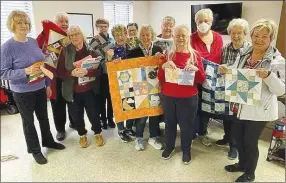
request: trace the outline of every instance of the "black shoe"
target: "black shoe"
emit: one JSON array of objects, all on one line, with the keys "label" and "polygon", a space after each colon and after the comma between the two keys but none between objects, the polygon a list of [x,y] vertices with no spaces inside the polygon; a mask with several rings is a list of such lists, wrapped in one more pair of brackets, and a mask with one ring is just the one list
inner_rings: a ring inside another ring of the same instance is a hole
[{"label": "black shoe", "polygon": [[46,164],[47,163],[47,159],[45,158],[41,152],[37,153],[34,153],[32,154],[35,160],[38,164]]},{"label": "black shoe", "polygon": [[136,133],[131,129],[125,129],[125,131],[126,135],[130,137],[131,139],[135,139],[136,137]]},{"label": "black shoe", "polygon": [[75,124],[70,123],[69,126],[70,128],[75,129],[76,129],[74,125]]},{"label": "black shoe", "polygon": [[162,158],[166,160],[170,159],[172,155],[175,150],[176,149],[170,150],[172,151],[165,149],[162,153]]},{"label": "black shoe", "polygon": [[224,147],[228,146],[228,142],[229,143],[226,139],[223,138],[223,139],[217,141],[214,143],[218,146]]},{"label": "black shoe", "polygon": [[108,120],[108,126],[111,128],[115,128],[115,124],[113,120]]},{"label": "black shoe", "polygon": [[101,127],[101,128],[106,130],[107,128],[107,123],[106,122],[102,122]]},{"label": "black shoe", "polygon": [[62,144],[55,142],[49,145],[44,145],[44,147],[51,148],[58,150],[62,150],[65,149],[65,146]]},{"label": "black shoe", "polygon": [[128,135],[124,132],[126,131],[120,131],[119,130],[118,135],[123,142],[130,142],[131,140],[129,136],[126,136]]},{"label": "black shoe", "polygon": [[187,164],[186,165],[191,163],[191,155],[189,151],[185,153],[183,153],[182,162],[183,164]]},{"label": "black shoe", "polygon": [[66,132],[65,131],[63,132],[58,132],[56,136],[57,140],[59,141],[63,141],[66,137]]},{"label": "black shoe", "polygon": [[238,163],[236,163],[234,164],[225,166],[225,170],[228,172],[245,172],[245,170],[244,169],[240,167]]},{"label": "black shoe", "polygon": [[253,182],[255,180],[255,176],[253,175],[248,175],[245,173],[243,174],[239,177],[237,178],[235,182]]}]

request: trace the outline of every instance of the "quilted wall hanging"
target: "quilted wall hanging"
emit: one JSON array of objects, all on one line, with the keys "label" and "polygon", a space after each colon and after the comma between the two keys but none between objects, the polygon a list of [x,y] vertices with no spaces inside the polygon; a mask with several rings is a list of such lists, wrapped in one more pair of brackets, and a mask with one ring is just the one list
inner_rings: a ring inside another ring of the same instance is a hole
[{"label": "quilted wall hanging", "polygon": [[58,59],[62,49],[64,47],[69,43],[69,40],[65,31],[52,22],[43,22],[43,30],[45,35],[48,35],[43,47],[43,53],[45,53],[46,57],[45,61],[46,63],[54,68],[57,68]]},{"label": "quilted wall hanging", "polygon": [[256,70],[252,69],[231,69],[226,73],[225,82],[225,100],[228,101],[243,104],[251,105],[255,105],[260,103],[261,93],[262,83],[262,79],[256,75]]},{"label": "quilted wall hanging", "polygon": [[163,113],[162,109],[159,95],[161,91],[157,75],[159,66],[162,64],[162,60],[153,58],[152,56],[150,57],[145,57],[130,59],[122,60],[117,63],[111,62],[107,62],[107,70],[109,78],[109,84],[110,90],[113,109],[116,122],[148,116],[155,116],[159,115]]},{"label": "quilted wall hanging", "polygon": [[206,75],[206,79],[204,83],[202,85],[202,102],[201,107],[202,111],[213,114],[229,115],[229,102],[225,102],[225,85],[224,78],[219,72],[219,65],[215,63],[209,61],[205,59],[203,59],[203,63]]}]

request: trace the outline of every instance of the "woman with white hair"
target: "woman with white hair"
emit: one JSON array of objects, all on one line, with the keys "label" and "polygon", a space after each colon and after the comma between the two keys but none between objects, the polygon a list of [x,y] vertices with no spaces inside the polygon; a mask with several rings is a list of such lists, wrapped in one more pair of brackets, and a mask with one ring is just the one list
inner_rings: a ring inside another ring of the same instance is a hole
[{"label": "woman with white hair", "polygon": [[[54,121],[54,122],[57,132],[56,138],[60,141],[64,140],[66,136],[65,126],[66,122],[66,108],[67,104],[66,100],[62,97],[61,89],[62,85],[62,81],[59,77],[54,77],[52,81],[51,82],[51,87],[52,93],[50,97],[49,96],[50,100],[51,103]],[[56,14],[55,19],[55,24],[59,27],[66,32],[69,26],[69,18],[67,13],[63,12],[60,12]],[[47,35],[44,34],[44,30],[38,36],[37,38],[38,44],[41,49],[47,44],[46,41],[48,40]],[[74,123],[71,116],[69,112],[68,113],[70,124],[70,128],[75,128]],[[47,68],[54,73],[55,76],[56,76],[56,70],[52,67],[48,65],[46,65]],[[49,22],[49,20],[43,20],[43,22]]]},{"label": "woman with white hair", "polygon": [[1,45],[1,66],[0,73],[1,79],[9,80],[10,85],[13,95],[21,116],[24,134],[27,146],[28,153],[31,153],[38,164],[46,164],[47,160],[42,154],[36,129],[34,123],[34,111],[39,122],[42,138],[42,146],[45,147],[52,148],[60,150],[65,149],[65,146],[54,141],[54,139],[50,130],[47,107],[47,96],[51,95],[51,90],[49,86],[49,80],[45,78],[33,84],[29,84],[28,76],[41,73],[39,66],[35,66],[35,63],[42,61],[46,58],[38,46],[36,40],[26,35],[31,31],[31,22],[29,16],[24,11],[14,10],[9,15],[7,23],[7,28],[14,33],[14,37],[10,39]]},{"label": "woman with white hair", "polygon": [[[245,19],[241,19],[239,18],[237,19],[233,19],[229,24],[227,28],[227,31],[230,36],[231,40],[231,42],[225,45],[222,50],[222,59],[221,64],[223,64],[229,68],[236,68],[240,58],[240,56],[246,48],[248,48],[251,44],[247,41],[245,39],[249,32],[249,27],[248,23]],[[233,108],[235,105],[230,104],[230,108],[231,110],[230,115],[224,115],[222,116],[225,135],[224,135],[223,139],[217,141],[215,144],[219,146],[226,146],[228,143],[229,145],[228,159],[233,159],[237,158],[237,150],[234,137],[233,138],[232,127],[233,122],[233,118],[237,112],[237,108]]]},{"label": "woman with white hair", "polygon": [[[162,154],[162,158],[166,160],[170,158],[175,149],[175,145],[177,130],[177,125],[179,124],[181,132],[181,147],[183,155],[182,156],[182,163],[187,164],[191,163],[191,153],[192,133],[197,112],[198,102],[198,94],[197,83],[203,84],[205,76],[202,60],[199,54],[191,48],[188,27],[184,25],[176,26],[174,33],[174,46],[166,61],[159,70],[158,77],[162,87],[162,95],[161,97],[166,126],[166,147]],[[190,86],[186,86],[165,82],[165,68],[174,69],[183,69],[186,71],[195,71],[194,85]]]},{"label": "woman with white hair", "polygon": [[[191,37],[191,44],[193,48],[194,49],[200,53],[201,57],[202,57],[207,60],[215,63],[220,64],[221,60],[221,52],[223,45],[223,43],[222,38],[220,34],[216,32],[211,30],[211,28],[213,20],[213,12],[209,9],[202,9],[197,12],[195,16],[195,20],[197,27],[197,31],[192,34]],[[211,142],[207,136],[207,131],[209,120],[210,118],[206,116],[202,115],[200,115],[201,107],[201,90],[199,86],[199,98],[198,121],[198,127],[199,125],[198,134],[199,138],[204,145],[206,146],[210,146]]]},{"label": "woman with white hair", "polygon": [[[92,126],[91,128],[94,133],[95,141],[97,146],[104,146],[104,140],[101,134],[101,129],[99,113],[99,103],[95,97],[99,92],[99,78],[100,80],[101,69],[91,69],[75,68],[74,62],[78,61],[90,55],[94,58],[98,56],[91,49],[86,42],[86,38],[83,33],[79,26],[74,25],[69,27],[67,34],[72,44],[67,45],[62,51],[59,58],[57,71],[57,75],[62,78],[63,82],[62,87],[62,92],[63,98],[67,101],[72,117],[74,120],[76,128],[80,137],[79,143],[80,147],[85,148],[89,145],[87,137],[87,131],[85,127],[84,116],[84,109]],[[92,77],[96,77],[96,80],[87,83],[83,85],[78,83],[78,78],[83,76]]]},{"label": "woman with white hair", "polygon": [[[234,123],[235,135],[235,139],[237,140],[237,144],[239,155],[239,162],[232,165],[225,166],[225,170],[229,172],[245,172],[241,176],[237,178],[236,182],[251,182],[255,180],[255,172],[259,156],[258,143],[259,138],[265,126],[268,121],[273,121],[278,119],[278,105],[277,96],[282,96],[285,92],[285,60],[277,49],[270,44],[274,39],[277,33],[277,26],[274,21],[267,19],[260,19],[254,23],[250,32],[252,42],[252,46],[248,47],[240,57],[240,58],[237,68],[255,69],[258,77],[262,78],[262,86],[260,104],[252,105],[237,104],[238,108],[237,116],[238,121]],[[222,73],[226,73],[227,69],[225,66],[221,71]]]}]

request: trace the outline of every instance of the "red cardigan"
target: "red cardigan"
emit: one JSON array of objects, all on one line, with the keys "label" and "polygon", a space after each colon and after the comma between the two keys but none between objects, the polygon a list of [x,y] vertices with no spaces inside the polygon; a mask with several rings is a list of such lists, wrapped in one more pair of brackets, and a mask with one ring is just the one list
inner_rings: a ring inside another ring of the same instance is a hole
[{"label": "red cardigan", "polygon": [[[195,82],[193,86],[188,86],[180,85],[172,83],[165,82],[165,71],[160,66],[158,73],[158,78],[161,84],[161,91],[164,95],[172,97],[185,98],[191,97],[197,95],[198,91],[196,83],[202,84],[205,80],[206,78],[202,61],[201,57],[198,53],[196,56],[197,60],[195,65],[200,69],[196,72],[195,77]],[[189,59],[190,55],[189,53],[176,52],[173,59],[172,59],[178,68],[183,69],[184,69],[185,66],[188,59]]]},{"label": "red cardigan", "polygon": [[222,38],[220,34],[214,31],[213,32],[213,43],[212,41],[210,52],[208,52],[206,45],[200,38],[197,31],[193,33],[190,38],[191,40],[191,44],[192,48],[199,52],[202,57],[206,59],[215,63],[220,64],[221,62],[221,53],[223,45],[223,43]]}]

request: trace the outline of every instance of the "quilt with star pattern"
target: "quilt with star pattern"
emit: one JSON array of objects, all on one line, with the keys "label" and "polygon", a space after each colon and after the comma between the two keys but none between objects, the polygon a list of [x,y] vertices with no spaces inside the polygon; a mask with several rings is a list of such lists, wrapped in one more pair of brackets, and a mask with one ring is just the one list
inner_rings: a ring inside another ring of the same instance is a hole
[{"label": "quilt with star pattern", "polygon": [[158,71],[159,67],[162,63],[162,60],[154,58],[153,56],[145,57],[129,59],[122,60],[118,62],[107,62],[107,69],[109,80],[109,84],[111,97],[115,120],[116,122],[120,122],[128,119],[132,119],[149,116],[155,116],[159,115],[163,113],[161,106],[160,95],[161,89],[158,78]]},{"label": "quilt with star pattern", "polygon": [[261,93],[262,83],[262,79],[256,75],[256,70],[252,69],[231,69],[226,73],[225,80],[225,100],[231,102],[232,102],[249,105],[255,105],[260,103]]}]

